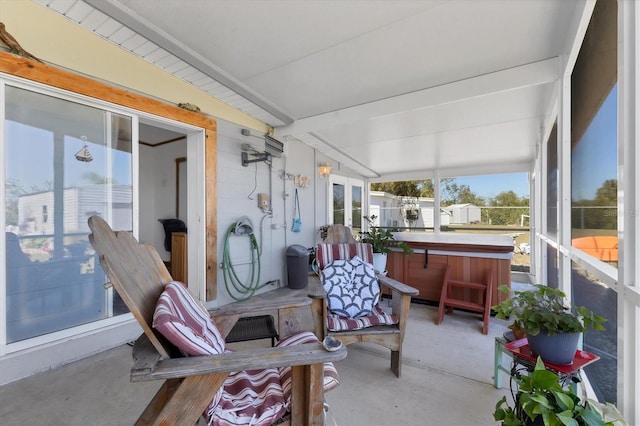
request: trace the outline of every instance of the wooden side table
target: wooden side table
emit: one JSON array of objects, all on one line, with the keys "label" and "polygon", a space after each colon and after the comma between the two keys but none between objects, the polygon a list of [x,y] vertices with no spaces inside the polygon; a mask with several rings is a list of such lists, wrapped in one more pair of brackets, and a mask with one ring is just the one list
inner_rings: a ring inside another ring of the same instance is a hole
[{"label": "wooden side table", "polygon": [[307,316],[312,316],[311,307],[312,301],[307,294],[307,289],[291,289],[287,287],[283,287],[254,296],[247,300],[231,303],[208,311],[215,317],[216,323],[223,336],[227,336],[240,317],[256,316],[274,313],[277,315],[276,324],[277,333],[282,338],[301,331],[309,331],[315,324],[308,326]]}]

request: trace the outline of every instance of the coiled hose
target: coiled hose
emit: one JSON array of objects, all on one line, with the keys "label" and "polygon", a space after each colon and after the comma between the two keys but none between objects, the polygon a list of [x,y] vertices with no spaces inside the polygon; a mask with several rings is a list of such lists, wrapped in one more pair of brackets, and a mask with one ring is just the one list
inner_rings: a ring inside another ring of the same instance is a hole
[{"label": "coiled hose", "polygon": [[234,223],[230,227],[226,234],[222,262],[223,276],[227,292],[231,298],[237,301],[247,300],[254,295],[256,291],[264,287],[269,284],[259,285],[260,275],[260,250],[255,236],[252,231],[243,235],[248,235],[251,250],[250,275],[247,283],[245,283],[239,278],[231,261],[229,243],[230,237],[235,233],[239,223]]}]

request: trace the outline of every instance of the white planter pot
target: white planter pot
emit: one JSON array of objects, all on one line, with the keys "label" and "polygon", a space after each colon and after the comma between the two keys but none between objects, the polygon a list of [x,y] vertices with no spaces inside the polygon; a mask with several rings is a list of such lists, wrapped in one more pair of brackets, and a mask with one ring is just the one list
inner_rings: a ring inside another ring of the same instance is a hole
[{"label": "white planter pot", "polygon": [[375,270],[381,273],[383,273],[386,271],[387,255],[386,253],[373,253],[373,265]]}]

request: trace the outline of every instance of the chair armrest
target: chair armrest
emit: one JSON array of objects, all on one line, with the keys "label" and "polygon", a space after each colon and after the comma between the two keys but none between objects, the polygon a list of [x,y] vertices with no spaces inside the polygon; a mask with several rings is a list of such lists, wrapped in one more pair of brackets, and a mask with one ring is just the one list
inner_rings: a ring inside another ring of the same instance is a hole
[{"label": "chair armrest", "polygon": [[319,276],[315,273],[311,273],[308,277],[308,281],[307,294],[309,298],[314,299],[321,299],[326,298],[326,293],[324,289]]},{"label": "chair armrest", "polygon": [[398,317],[399,321],[398,325],[400,330],[401,340],[403,340],[405,335],[411,301],[411,297],[419,294],[418,290],[391,278],[383,275],[377,274],[380,285],[389,288],[391,291],[391,305],[392,313]]},{"label": "chair armrest", "polygon": [[412,287],[391,278],[377,273],[378,280],[381,286],[384,286],[392,290],[397,292],[401,295],[417,296],[419,294],[418,290]]},{"label": "chair armrest", "polygon": [[131,373],[131,382],[137,382],[162,379],[182,378],[196,375],[221,374],[236,371],[306,365],[338,361],[346,358],[347,354],[346,346],[334,352],[328,352],[319,343],[269,348],[263,348],[232,352],[217,355],[176,358],[162,360],[144,334],[136,343],[133,350],[134,364]]},{"label": "chair armrest", "polygon": [[255,315],[258,312],[263,312],[286,308],[291,308],[309,306],[311,302],[305,290],[293,290],[287,287],[284,287],[254,296],[246,300],[232,303],[219,307],[211,309],[208,312],[213,318],[221,316],[249,314]]},{"label": "chair armrest", "polygon": [[[380,285],[384,286],[399,293],[401,295],[417,296],[419,292],[416,288],[412,287],[386,276],[380,274],[376,274]],[[320,278],[315,274],[309,276],[308,296],[311,298],[326,298],[326,293],[322,286]]]}]

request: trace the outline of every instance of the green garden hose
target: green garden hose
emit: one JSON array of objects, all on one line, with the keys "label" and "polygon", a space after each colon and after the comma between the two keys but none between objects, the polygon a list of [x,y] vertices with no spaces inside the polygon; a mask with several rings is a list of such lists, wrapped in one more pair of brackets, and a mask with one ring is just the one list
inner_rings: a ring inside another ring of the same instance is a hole
[{"label": "green garden hose", "polygon": [[[246,227],[248,219],[242,218],[237,222],[232,224],[227,232],[224,246],[222,263],[223,275],[225,286],[230,297],[237,301],[247,300],[254,295],[256,291],[268,284],[259,285],[260,273],[260,249],[251,226]],[[229,244],[230,236],[235,235],[247,235],[249,239],[251,254],[251,260],[250,275],[247,283],[245,283],[239,278],[231,261]]]}]

